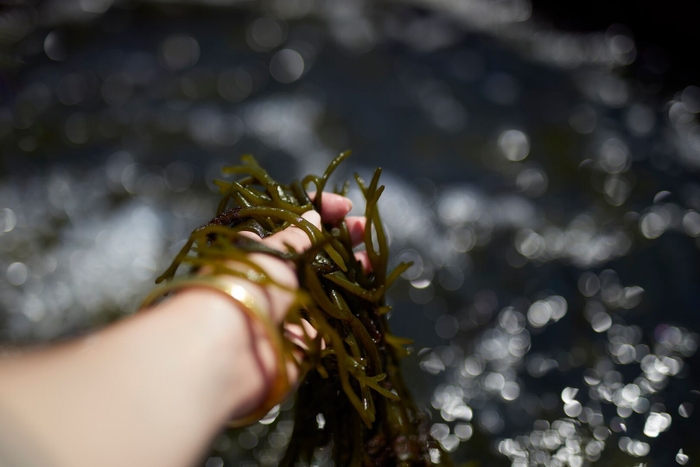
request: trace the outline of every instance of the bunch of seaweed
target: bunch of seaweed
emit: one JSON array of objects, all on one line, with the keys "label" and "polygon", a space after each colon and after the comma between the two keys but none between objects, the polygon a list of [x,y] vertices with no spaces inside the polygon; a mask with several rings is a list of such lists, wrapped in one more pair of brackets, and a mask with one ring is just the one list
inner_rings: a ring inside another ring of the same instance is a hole
[{"label": "bunch of seaweed", "polygon": [[[246,256],[251,252],[262,252],[295,262],[300,286],[296,293],[296,304],[288,313],[286,322],[300,325],[303,319],[314,327],[315,333],[303,332],[305,358],[301,369],[304,376],[296,395],[294,429],[282,465],[296,465],[298,461],[310,463],[317,448],[326,447],[332,449],[332,457],[337,466],[401,466],[450,465],[450,460],[436,441],[429,436],[429,417],[417,408],[402,379],[399,359],[407,354],[405,346],[411,341],[391,334],[386,317],[391,308],[386,305],[385,292],[411,264],[402,263],[388,273],[389,253],[387,239],[377,205],[384,188],[378,185],[381,169],[376,169],[368,185],[356,174],[355,179],[366,201],[364,243],[372,270],[367,272],[355,257],[345,220],[318,229],[300,216],[309,209],[321,210],[324,190],[332,173],[351,152],[344,152],[334,159],[322,176],[310,175],[286,185],[274,181],[251,155],[242,156],[242,165],[224,167],[223,172],[244,177],[236,181],[215,181],[222,196],[214,219],[206,225],[196,229],[171,265],[156,282],[172,280],[181,265],[189,265],[194,271],[205,265],[216,272],[237,275],[258,283],[267,284],[273,281]],[[286,228],[294,224],[309,236],[313,247],[300,254],[273,250],[238,234],[243,231],[254,232],[262,238]],[[247,272],[228,269],[223,260],[232,260],[248,265]],[[333,192],[346,196],[350,187],[347,182]],[[287,341],[284,352],[291,355],[296,347]],[[310,199],[307,186],[317,193]]]}]

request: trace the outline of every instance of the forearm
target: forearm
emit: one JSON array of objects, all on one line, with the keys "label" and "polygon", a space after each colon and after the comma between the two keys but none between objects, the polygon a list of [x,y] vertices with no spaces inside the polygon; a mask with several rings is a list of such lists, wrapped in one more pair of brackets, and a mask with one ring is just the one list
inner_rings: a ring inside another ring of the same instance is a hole
[{"label": "forearm", "polygon": [[0,363],[0,405],[19,425],[19,431],[27,434],[36,445],[60,466],[105,465],[189,466],[202,454],[201,450],[229,418],[245,415],[262,400],[275,367],[275,357],[267,339],[226,296],[210,290],[191,289],[156,307],[104,331],[61,347],[29,354]]},{"label": "forearm", "polygon": [[[24,445],[41,452],[48,461],[37,459],[34,464],[54,467],[111,466],[187,467],[197,459],[226,421],[249,415],[264,401],[277,373],[277,357],[267,336],[259,325],[252,322],[230,297],[212,289],[190,288],[161,304],[94,335],[62,346],[0,361],[0,413],[13,420],[12,434],[23,439]],[[297,283],[293,265],[268,255],[252,254],[248,257],[259,265],[274,282],[284,287],[257,286],[246,281],[241,282],[270,314],[272,323],[281,323],[294,302]],[[281,251],[291,248],[299,253],[311,247],[309,236],[299,228],[291,227],[260,240],[263,245]],[[344,218],[353,206],[345,197],[328,193],[323,198],[322,216],[325,222],[332,223]],[[362,241],[366,218],[346,218],[353,245]],[[321,215],[312,209],[301,216],[317,228],[321,228]],[[287,373],[292,387],[299,377],[297,365],[288,361]],[[229,276],[226,280],[242,281]]]}]

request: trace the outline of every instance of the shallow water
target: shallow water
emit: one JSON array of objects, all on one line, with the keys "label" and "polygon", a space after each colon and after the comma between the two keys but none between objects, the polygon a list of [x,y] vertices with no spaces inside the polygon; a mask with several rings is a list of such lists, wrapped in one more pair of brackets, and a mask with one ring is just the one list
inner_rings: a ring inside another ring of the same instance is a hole
[{"label": "shallow water", "polygon": [[[316,9],[305,2],[272,2],[266,8],[151,6],[129,9],[77,2],[46,2],[14,12],[18,40],[7,48],[15,54],[5,74],[0,112],[0,272],[0,339],[8,344],[58,339],[85,332],[133,311],[154,278],[166,266],[192,228],[212,218],[217,197],[210,183],[224,163],[236,162],[238,155],[251,151],[275,177],[285,180],[322,169],[341,149],[355,150],[337,181],[383,166],[386,189],[381,205],[396,259],[416,262],[392,292],[394,332],[416,339],[405,369],[418,400],[433,413],[433,435],[459,460],[481,460],[484,465],[683,465],[698,458],[695,406],[697,402],[700,284],[699,89],[693,86],[667,97],[621,74],[635,56],[634,44],[622,30],[581,37],[535,27],[518,1],[496,14],[480,1],[461,9],[448,1],[431,11],[398,4],[381,7],[357,2],[329,3]],[[218,438],[205,465],[275,464],[290,436],[289,403],[262,424]],[[328,464],[321,449],[317,464]]]}]

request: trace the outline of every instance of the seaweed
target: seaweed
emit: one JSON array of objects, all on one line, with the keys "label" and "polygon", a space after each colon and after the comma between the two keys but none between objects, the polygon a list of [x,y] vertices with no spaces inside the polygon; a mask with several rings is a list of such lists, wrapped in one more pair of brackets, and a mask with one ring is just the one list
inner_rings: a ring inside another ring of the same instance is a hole
[{"label": "seaweed", "polygon": [[[215,181],[222,196],[213,221],[194,230],[186,244],[157,282],[173,280],[180,266],[188,266],[194,271],[207,264],[215,272],[241,276],[258,283],[272,283],[262,270],[247,258],[247,253],[255,251],[277,256],[295,262],[300,286],[296,293],[296,303],[288,313],[286,322],[299,324],[305,319],[317,333],[303,335],[306,357],[301,365],[303,379],[297,391],[292,438],[281,464],[291,466],[301,462],[310,463],[317,448],[330,447],[336,466],[407,466],[452,465],[449,457],[430,435],[428,414],[418,410],[402,379],[399,359],[408,354],[405,346],[412,341],[392,335],[387,322],[386,290],[411,265],[403,262],[388,274],[389,253],[387,239],[377,205],[385,186],[379,186],[380,168],[375,171],[368,185],[356,174],[355,179],[366,201],[365,214],[367,220],[364,243],[371,265],[371,271],[365,271],[355,257],[345,221],[318,229],[299,215],[310,209],[321,210],[324,189],[337,166],[351,154],[348,150],[335,158],[322,176],[310,175],[286,185],[274,181],[250,154],[241,157],[242,165],[223,168],[224,173],[244,176],[237,181]],[[291,225],[297,226],[309,236],[313,247],[301,254],[271,250],[239,234],[246,230],[265,237]],[[223,267],[223,259],[237,261],[249,266],[248,273]],[[287,341],[283,352],[291,354],[296,348]],[[347,182],[336,193],[346,195],[349,187]],[[307,187],[317,192],[312,203]]]}]

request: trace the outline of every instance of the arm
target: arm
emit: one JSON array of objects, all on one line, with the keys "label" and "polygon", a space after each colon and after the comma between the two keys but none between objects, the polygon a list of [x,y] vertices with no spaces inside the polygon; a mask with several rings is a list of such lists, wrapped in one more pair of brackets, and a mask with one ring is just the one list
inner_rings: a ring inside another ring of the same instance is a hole
[{"label": "arm", "polygon": [[32,438],[26,440],[42,451],[42,455],[59,466],[192,465],[210,440],[229,418],[243,415],[247,407],[254,407],[265,394],[265,372],[274,369],[275,359],[266,339],[235,305],[222,294],[202,289],[185,290],[165,303],[89,337],[55,348],[35,352],[4,362],[0,368],[0,404],[19,430]]},{"label": "arm", "polygon": [[[276,358],[266,335],[225,295],[205,288],[191,288],[156,306],[95,334],[57,347],[32,352],[0,361],[0,418],[0,437],[21,438],[22,444],[14,446],[14,455],[32,456],[26,465],[48,465],[55,467],[108,466],[189,466],[205,453],[207,446],[228,420],[249,414],[263,401],[276,372]],[[281,323],[292,298],[280,289],[264,288],[245,284],[267,304],[272,319]],[[296,285],[296,277],[290,264],[261,254],[255,260],[281,283]],[[299,251],[309,247],[308,237],[297,229],[291,228],[263,240],[270,246],[281,249],[287,243]],[[331,222],[344,216],[351,207],[345,198],[324,195],[324,220]],[[359,239],[365,224],[363,218],[348,218],[349,227]],[[319,226],[321,218],[313,210],[303,216]]]}]

